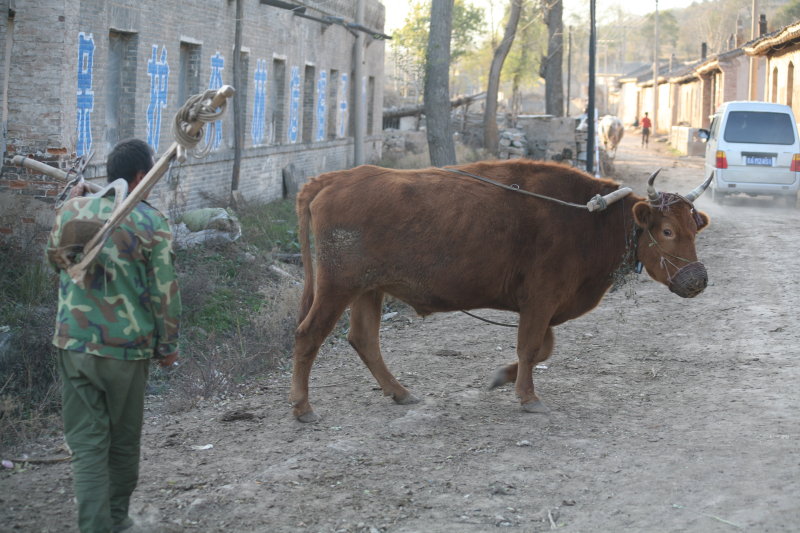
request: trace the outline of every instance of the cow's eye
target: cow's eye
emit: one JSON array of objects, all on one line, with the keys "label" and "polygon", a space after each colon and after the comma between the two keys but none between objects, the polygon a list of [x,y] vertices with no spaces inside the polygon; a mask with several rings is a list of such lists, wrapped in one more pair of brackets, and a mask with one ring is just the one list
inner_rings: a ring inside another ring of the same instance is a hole
[{"label": "cow's eye", "polygon": [[673,231],[670,229],[664,229],[663,231],[663,235],[667,237],[672,237],[673,235]]}]

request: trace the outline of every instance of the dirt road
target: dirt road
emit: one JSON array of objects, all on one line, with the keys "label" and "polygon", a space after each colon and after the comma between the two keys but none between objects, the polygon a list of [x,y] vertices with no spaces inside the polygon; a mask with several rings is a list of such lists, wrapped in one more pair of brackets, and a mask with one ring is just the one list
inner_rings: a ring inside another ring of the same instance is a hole
[{"label": "dirt road", "polygon": [[[216,405],[211,401],[177,416],[152,400],[146,421],[141,479],[132,508],[142,531],[311,532],[397,533],[514,531],[627,532],[784,532],[800,530],[800,367],[798,340],[800,211],[771,206],[771,199],[743,199],[719,208],[705,195],[697,204],[712,217],[711,227],[698,237],[698,254],[709,270],[710,287],[694,300],[682,300],[644,274],[607,297],[594,312],[557,328],[554,356],[534,375],[538,393],[551,409],[549,416],[522,413],[511,386],[489,392],[486,386],[495,368],[515,359],[515,330],[489,325],[460,314],[435,315],[423,320],[405,310],[384,324],[382,341],[388,366],[423,402],[410,406],[395,405],[376,390],[374,381],[342,336],[328,340],[312,373],[312,400],[324,420],[307,426],[292,420],[287,402],[288,370],[265,378],[249,396]],[[68,464],[58,463],[0,476],[0,530],[72,532],[74,516]],[[630,131],[617,156],[618,179],[643,195],[646,174],[663,166],[659,189],[686,193],[702,180],[700,158],[672,158],[661,143],[652,142],[649,151],[640,149]],[[223,415],[239,410],[255,418],[223,422]],[[484,311],[485,316],[514,321],[513,315]],[[57,447],[56,439],[42,443],[43,449]]]}]

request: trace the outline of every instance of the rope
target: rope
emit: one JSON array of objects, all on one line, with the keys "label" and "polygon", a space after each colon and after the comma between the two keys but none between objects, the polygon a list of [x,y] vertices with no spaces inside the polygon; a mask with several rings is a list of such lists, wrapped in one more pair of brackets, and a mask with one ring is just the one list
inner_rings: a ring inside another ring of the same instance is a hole
[{"label": "rope", "polygon": [[[211,140],[216,127],[215,123],[224,114],[227,104],[227,98],[218,110],[212,109],[208,105],[217,93],[217,89],[208,89],[204,93],[191,96],[179,110],[173,123],[173,135],[177,143],[184,147],[188,151],[194,150],[193,155],[197,158],[205,157],[211,150]],[[197,148],[205,133],[205,123],[212,123],[209,139],[202,148]],[[188,135],[188,125],[195,122],[203,123],[195,136]]]},{"label": "rope", "polygon": [[461,312],[469,316],[491,324],[505,327],[518,328],[518,324],[512,324],[502,323],[494,321],[475,315],[461,309]]},{"label": "rope", "polygon": [[463,171],[458,169],[448,168],[441,168],[441,170],[470,177],[510,191],[520,193],[556,203],[562,205],[581,209],[589,211],[587,205],[568,202],[520,189],[516,184],[509,186],[490,179]]}]

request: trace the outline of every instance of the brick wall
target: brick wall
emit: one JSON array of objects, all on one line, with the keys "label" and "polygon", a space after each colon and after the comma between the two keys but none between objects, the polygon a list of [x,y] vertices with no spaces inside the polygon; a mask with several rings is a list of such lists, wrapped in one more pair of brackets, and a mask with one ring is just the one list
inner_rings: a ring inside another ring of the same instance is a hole
[{"label": "brick wall", "polygon": [[[183,96],[221,83],[234,85],[232,73],[235,2],[203,0],[188,3],[177,0],[153,0],[109,2],[101,0],[28,0],[16,3],[10,61],[2,65],[10,74],[0,80],[8,94],[7,145],[0,181],[0,195],[25,196],[47,201],[60,191],[60,183],[8,165],[9,158],[20,153],[66,169],[79,153],[91,150],[95,155],[85,173],[89,179],[105,182],[105,156],[118,138],[133,135],[148,141],[163,155],[173,141],[171,130],[174,115],[184,101]],[[239,190],[245,200],[268,201],[282,197],[282,169],[293,163],[305,177],[353,165],[351,127],[340,128],[324,125],[323,141],[305,131],[293,143],[287,133],[291,120],[291,70],[296,66],[300,75],[298,124],[302,131],[304,109],[315,114],[311,130],[317,132],[317,110],[325,109],[323,120],[346,124],[352,119],[354,87],[362,85],[352,79],[354,35],[338,24],[325,25],[252,0],[244,0],[243,46],[246,86],[239,87],[243,113],[243,148]],[[230,196],[233,155],[233,106],[229,106],[223,121],[219,144],[205,160],[192,159],[177,167],[155,189],[150,200],[172,214],[188,209],[227,202]],[[384,42],[367,38],[364,77],[376,79],[369,113],[377,133],[382,123]],[[307,13],[318,16],[333,14],[353,21],[356,4],[348,0],[309,0]],[[365,26],[382,32],[384,8],[377,0],[367,0]],[[255,69],[266,64],[266,107],[260,112],[256,103],[258,91]],[[320,93],[329,99],[319,107],[318,82],[323,71],[331,84],[333,70],[338,85],[347,74],[347,89],[328,87]],[[370,161],[378,161],[382,145],[379,135],[368,137],[365,153]],[[273,84],[275,60],[285,62],[286,75],[280,91]],[[273,104],[283,109],[282,131],[271,132]],[[80,111],[81,94],[93,98],[92,110]],[[9,23],[5,18],[0,26],[0,53]],[[89,116],[91,127],[80,131],[83,116]],[[313,72],[316,79],[305,82],[305,72]]]}]

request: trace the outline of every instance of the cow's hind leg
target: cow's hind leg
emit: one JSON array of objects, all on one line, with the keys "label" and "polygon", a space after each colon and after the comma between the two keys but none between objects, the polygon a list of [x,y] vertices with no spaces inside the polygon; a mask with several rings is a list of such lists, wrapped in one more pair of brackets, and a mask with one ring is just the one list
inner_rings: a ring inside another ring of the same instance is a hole
[{"label": "cow's hind leg", "polygon": [[396,379],[385,364],[380,350],[379,333],[382,305],[383,293],[377,290],[365,293],[356,298],[351,305],[350,331],[348,335],[348,341],[373,375],[386,396],[390,396],[399,404],[410,404],[420,401]]},{"label": "cow's hind leg", "polygon": [[315,414],[309,400],[309,378],[311,369],[320,347],[327,336],[331,333],[348,302],[346,299],[318,294],[310,310],[295,332],[295,345],[293,355],[293,372],[291,388],[289,399],[293,406],[293,414],[301,422],[315,422],[320,418]]}]

